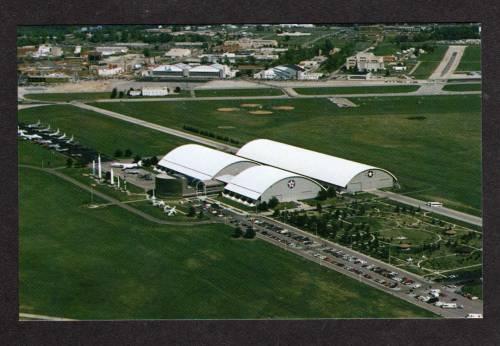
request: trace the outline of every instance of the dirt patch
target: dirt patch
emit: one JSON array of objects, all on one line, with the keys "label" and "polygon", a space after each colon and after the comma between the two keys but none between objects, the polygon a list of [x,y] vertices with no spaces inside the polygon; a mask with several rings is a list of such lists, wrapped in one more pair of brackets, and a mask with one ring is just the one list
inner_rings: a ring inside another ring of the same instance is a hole
[{"label": "dirt patch", "polygon": [[261,107],[261,104],[247,103],[243,103],[245,104],[240,104],[241,107],[250,108],[254,108]]},{"label": "dirt patch", "polygon": [[218,108],[217,111],[222,112],[232,112],[237,111],[240,109],[238,108]]},{"label": "dirt patch", "polygon": [[275,106],[273,107],[272,108],[272,109],[279,110],[293,110],[296,108],[293,106]]},{"label": "dirt patch", "polygon": [[257,111],[251,111],[248,113],[255,115],[269,115],[274,113],[271,111],[259,110]]}]

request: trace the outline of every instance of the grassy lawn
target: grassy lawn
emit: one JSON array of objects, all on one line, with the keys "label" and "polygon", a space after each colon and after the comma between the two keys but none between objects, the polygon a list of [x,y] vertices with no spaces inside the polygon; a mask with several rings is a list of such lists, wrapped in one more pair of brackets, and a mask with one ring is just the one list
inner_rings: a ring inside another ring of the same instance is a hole
[{"label": "grassy lawn", "polygon": [[441,61],[449,46],[440,45],[435,47],[434,51],[429,53],[421,54],[419,56],[420,65],[417,68],[412,75],[417,79],[426,79],[430,77],[430,76],[437,67]]},{"label": "grassy lawn", "polygon": [[41,146],[36,144],[29,141],[22,140],[18,140],[18,163],[23,164],[42,167],[56,167],[65,166],[66,164],[67,157],[53,150],[49,150]]},{"label": "grassy lawn", "polygon": [[[260,100],[246,100],[245,103],[255,102],[274,113],[269,115],[252,115],[235,100],[216,101],[164,102],[101,104],[97,106],[163,125],[181,129],[184,124],[230,136],[244,142],[259,138],[267,138],[388,169],[396,175],[402,184],[403,191],[425,200],[440,200],[452,208],[458,208],[479,215],[481,206],[481,97],[477,95],[460,95],[456,96],[381,97],[349,98],[360,107],[352,108],[339,108],[326,99]],[[232,112],[218,112],[218,107],[234,107],[239,109]],[[293,106],[294,110],[273,110],[273,106]]]},{"label": "grassy lawn", "polygon": [[199,90],[195,90],[195,95],[198,97],[212,97],[235,96],[270,96],[283,95],[282,91],[278,89],[274,88],[256,88],[254,89],[219,89],[209,90],[211,89],[203,90],[204,89]]},{"label": "grassy lawn", "polygon": [[476,281],[465,284],[462,288],[463,293],[464,292],[469,293],[480,298],[481,299],[483,299],[483,291],[482,282],[478,280],[476,280]]},{"label": "grassy lawn", "polygon": [[53,129],[60,128],[61,132],[66,132],[69,136],[74,135],[75,139],[83,145],[97,150],[110,156],[118,149],[124,150],[131,149],[134,154],[139,154],[142,156],[150,156],[155,155],[162,156],[174,147],[187,143],[184,140],[159,132],[134,125],[118,120],[103,116],[94,112],[77,108],[70,105],[53,105],[55,106],[34,107],[18,111],[18,119],[20,122],[31,123],[41,120],[43,124],[50,124]]},{"label": "grassy lawn", "polygon": [[401,51],[401,50],[397,44],[393,42],[386,40],[384,40],[384,41],[378,44],[373,51],[370,51],[373,53],[378,56],[391,55],[395,55],[396,52]]},{"label": "grassy lawn", "polygon": [[312,87],[306,88],[293,88],[297,93],[305,95],[318,95],[341,94],[353,94],[376,93],[400,93],[413,92],[418,90],[421,87],[417,85],[392,85],[390,86],[373,86],[351,87],[322,87],[316,88]]},{"label": "grassy lawn", "polygon": [[461,83],[459,84],[448,84],[444,86],[442,90],[449,91],[481,91],[481,83]]},{"label": "grassy lawn", "polygon": [[106,99],[110,98],[111,92],[83,92],[81,93],[44,93],[26,94],[25,97],[27,99],[45,101],[66,101],[68,102],[74,100],[87,100]]},{"label": "grassy lawn", "polygon": [[468,46],[465,50],[461,60],[456,70],[457,71],[481,71],[481,46]]},{"label": "grassy lawn", "polygon": [[[213,225],[190,227],[175,227],[151,224],[115,206],[101,209],[89,209],[84,206],[88,200],[87,193],[60,179],[42,172],[20,168],[20,229],[19,296],[21,312],[80,319],[246,318],[343,317],[433,317],[431,313],[330,270],[324,268],[259,240],[234,240],[230,238],[231,229],[223,225]],[[46,186],[41,194],[39,186]]]},{"label": "grassy lawn", "polygon": [[[49,101],[69,102],[74,100],[78,100],[80,101],[85,100],[110,99],[111,92],[83,92],[81,93],[44,93],[26,94],[24,98],[32,100]],[[187,91],[181,91],[180,93],[172,94],[163,97],[189,97],[190,93]],[[151,97],[144,97],[140,96],[136,97],[129,97],[125,96],[124,99],[133,98],[153,98]]]}]

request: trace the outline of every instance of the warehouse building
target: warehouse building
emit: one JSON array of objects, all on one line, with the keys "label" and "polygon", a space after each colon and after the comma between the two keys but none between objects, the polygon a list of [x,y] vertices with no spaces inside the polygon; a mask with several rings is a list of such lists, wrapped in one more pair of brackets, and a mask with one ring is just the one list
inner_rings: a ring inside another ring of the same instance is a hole
[{"label": "warehouse building", "polygon": [[284,202],[315,198],[322,188],[319,184],[308,178],[276,168],[268,166],[254,166],[244,170],[229,181],[224,190],[223,196],[247,205],[253,206],[260,202],[268,202],[271,198],[276,197],[280,202]]},{"label": "warehouse building", "polygon": [[393,174],[386,170],[372,166],[336,157],[309,150],[286,144],[264,139],[258,139],[245,144],[237,153],[238,156],[257,162],[301,175],[309,178],[321,183],[325,186],[332,186],[341,192],[347,192],[351,193],[376,189],[392,187],[397,183],[397,179]]},{"label": "warehouse building", "polygon": [[169,174],[177,177],[186,179],[188,184],[195,187],[196,191],[201,190],[205,193],[218,192],[222,191],[225,183],[216,179],[223,175],[227,180],[246,169],[257,164],[246,159],[196,144],[188,144],[176,148],[171,151],[159,161],[158,166],[165,170]]}]

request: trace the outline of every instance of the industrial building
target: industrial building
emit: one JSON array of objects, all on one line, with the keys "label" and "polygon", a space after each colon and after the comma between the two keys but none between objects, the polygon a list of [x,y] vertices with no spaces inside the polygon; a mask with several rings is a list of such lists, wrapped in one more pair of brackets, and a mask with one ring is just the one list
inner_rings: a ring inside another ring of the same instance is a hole
[{"label": "industrial building", "polygon": [[223,196],[251,206],[255,205],[259,202],[267,202],[274,197],[283,202],[316,198],[322,186],[310,179],[284,170],[268,166],[261,165],[251,167],[243,171],[230,180],[224,189]]},{"label": "industrial building", "polygon": [[[190,195],[222,192],[223,196],[250,206],[263,202],[267,202],[274,197],[283,202],[316,198],[321,189],[333,186],[337,191],[352,193],[382,188],[392,187],[398,181],[393,174],[383,169],[273,141],[264,139],[257,139],[246,144],[234,155],[195,144],[187,144],[174,149],[161,159],[158,165],[167,174],[183,180],[182,195]],[[163,190],[174,191],[180,190],[178,183],[162,177]]]},{"label": "industrial building", "polygon": [[356,68],[360,71],[371,71],[375,72],[379,70],[385,70],[384,61],[384,56],[376,56],[372,53],[359,53],[354,56],[348,57],[346,60],[346,68],[349,69]]},{"label": "industrial building", "polygon": [[216,179],[223,176],[227,179],[256,164],[247,159],[195,144],[188,144],[176,148],[171,151],[159,161],[158,166],[165,170],[169,174],[186,179],[188,184],[195,187],[196,191],[201,190],[206,193],[222,191],[225,183]]},{"label": "industrial building", "polygon": [[325,185],[329,185],[335,187],[338,191],[352,193],[360,191],[365,191],[375,189],[392,187],[397,183],[397,179],[393,174],[386,170],[372,166],[336,157],[290,145],[270,140],[262,139],[258,139],[245,144],[235,155],[257,162],[299,174],[319,182]]},{"label": "industrial building", "polygon": [[305,71],[302,68],[296,65],[279,65],[259,72],[254,74],[253,78],[256,79],[279,80],[285,80],[298,79],[300,73]]},{"label": "industrial building", "polygon": [[220,64],[200,65],[193,66],[181,63],[177,64],[171,65],[162,65],[148,71],[148,76],[160,78],[182,78],[205,79],[221,79],[234,77],[237,71],[230,68],[229,66]]}]

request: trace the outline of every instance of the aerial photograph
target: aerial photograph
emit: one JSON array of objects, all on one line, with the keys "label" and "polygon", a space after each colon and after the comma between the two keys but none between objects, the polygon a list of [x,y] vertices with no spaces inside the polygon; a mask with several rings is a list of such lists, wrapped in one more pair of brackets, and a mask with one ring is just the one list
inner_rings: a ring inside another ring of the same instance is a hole
[{"label": "aerial photograph", "polygon": [[481,120],[481,25],[477,23],[383,23],[379,24],[60,25],[17,26],[17,129],[19,200],[19,321],[246,319],[483,319],[483,282]]}]

